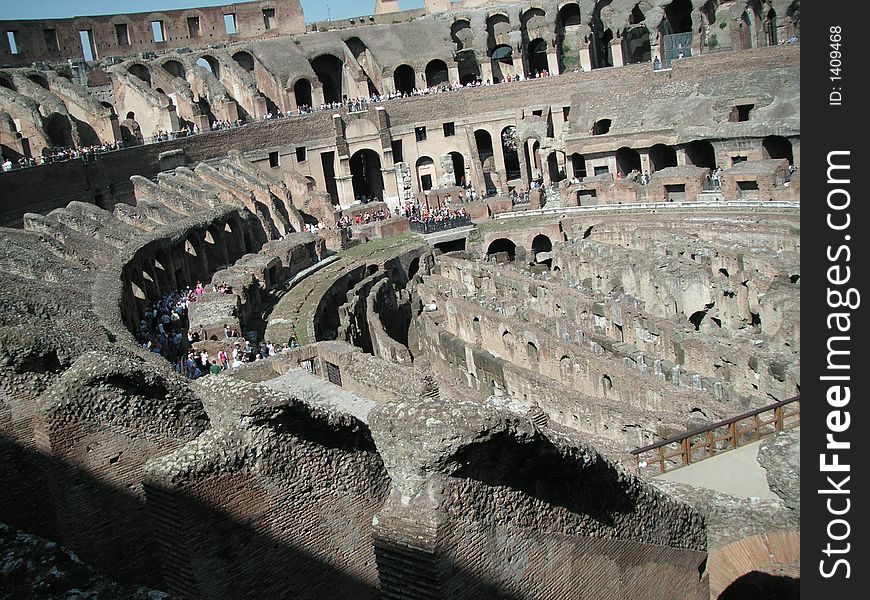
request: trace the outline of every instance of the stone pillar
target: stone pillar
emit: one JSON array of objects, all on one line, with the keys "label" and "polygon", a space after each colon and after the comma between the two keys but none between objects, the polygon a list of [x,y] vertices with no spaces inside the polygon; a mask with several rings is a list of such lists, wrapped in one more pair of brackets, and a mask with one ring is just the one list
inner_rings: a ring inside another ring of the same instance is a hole
[{"label": "stone pillar", "polygon": [[481,78],[484,82],[488,80],[491,82],[493,80],[493,76],[492,61],[488,57],[481,62]]},{"label": "stone pillar", "polygon": [[552,75],[560,74],[558,55],[555,48],[551,48],[547,53],[548,65],[548,72]]},{"label": "stone pillar", "polygon": [[458,85],[460,82],[460,78],[458,64],[453,64],[448,66],[449,82],[453,85]]},{"label": "stone pillar", "polygon": [[316,84],[312,82],[312,108],[316,108],[325,103],[324,93],[322,84],[318,81]]},{"label": "stone pillar", "polygon": [[399,205],[400,193],[397,178],[397,169],[394,167],[381,169],[384,187],[383,201],[387,203],[390,208],[393,209]]},{"label": "stone pillar", "polygon": [[611,52],[613,66],[616,67],[623,66],[624,64],[622,42],[621,38],[617,38],[611,42],[610,48]]},{"label": "stone pillar", "polygon": [[268,112],[266,101],[266,98],[262,96],[254,97],[254,119],[261,120]]},{"label": "stone pillar", "polygon": [[592,70],[590,50],[588,45],[580,48],[579,53],[580,60],[580,64],[583,70],[587,72]]},{"label": "stone pillar", "polygon": [[336,175],[335,179],[337,186],[339,198],[339,206],[343,209],[348,208],[355,200],[351,175],[342,176]]},{"label": "stone pillar", "polygon": [[677,147],[676,150],[677,165],[682,166],[689,165],[690,163],[687,156],[686,149],[683,147]]}]

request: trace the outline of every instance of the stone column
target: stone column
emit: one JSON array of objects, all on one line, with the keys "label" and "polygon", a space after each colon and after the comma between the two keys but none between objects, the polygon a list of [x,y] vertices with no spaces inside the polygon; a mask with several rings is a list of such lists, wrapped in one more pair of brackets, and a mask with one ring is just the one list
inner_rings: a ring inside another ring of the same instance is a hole
[{"label": "stone column", "polygon": [[482,61],[480,66],[481,68],[481,78],[484,82],[488,80],[491,82],[493,79],[493,75],[492,62],[488,57]]},{"label": "stone column", "polygon": [[381,169],[382,176],[384,184],[384,188],[383,201],[386,202],[391,209],[396,208],[399,204],[400,197],[399,188],[397,180],[397,172],[395,167]]},{"label": "stone column", "polygon": [[621,38],[617,38],[611,42],[610,48],[611,52],[613,66],[616,67],[623,66],[624,64],[622,42]]},{"label": "stone column", "polygon": [[587,72],[592,70],[590,50],[588,45],[580,48],[579,53],[580,60],[580,64],[583,70]]},{"label": "stone column", "polygon": [[458,64],[453,64],[448,66],[449,82],[454,85],[458,85],[460,82],[460,78]]},{"label": "stone column", "polygon": [[555,48],[549,49],[547,54],[548,64],[548,72],[552,75],[560,74],[558,55]]},{"label": "stone column", "polygon": [[677,147],[676,150],[677,165],[682,166],[689,165],[690,163],[687,156],[686,149],[683,147]]}]

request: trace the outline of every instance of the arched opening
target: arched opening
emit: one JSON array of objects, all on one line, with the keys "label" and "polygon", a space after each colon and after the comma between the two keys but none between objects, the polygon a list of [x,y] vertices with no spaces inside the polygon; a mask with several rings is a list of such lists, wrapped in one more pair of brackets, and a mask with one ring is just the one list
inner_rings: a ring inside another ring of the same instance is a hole
[{"label": "arched opening", "polygon": [[70,120],[65,116],[58,113],[52,113],[45,118],[43,122],[44,129],[49,139],[53,146],[62,147],[68,147],[73,145],[72,128]]},{"label": "arched opening", "polygon": [[163,63],[162,66],[166,71],[175,77],[186,78],[186,71],[182,63],[174,60],[170,60]]},{"label": "arched opening", "polygon": [[487,260],[495,261],[500,263],[513,262],[516,256],[516,244],[508,238],[500,238],[493,241],[489,246],[487,250]]},{"label": "arched opening", "polygon": [[543,260],[539,260],[539,255],[543,253],[552,253],[552,242],[550,238],[543,234],[539,234],[532,240],[532,247],[533,263],[545,264],[549,269],[552,265],[552,257],[548,257]]},{"label": "arched opening", "polygon": [[762,145],[765,157],[769,159],[787,159],[790,165],[793,164],[793,152],[792,143],[786,138],[781,136],[773,135],[763,138]]},{"label": "arched opening", "polygon": [[436,59],[429,62],[426,67],[425,72],[426,82],[428,87],[433,87],[449,83],[449,74],[447,64],[442,60]]},{"label": "arched opening", "polygon": [[12,91],[18,91],[12,80],[6,77],[0,77],[0,87],[3,87]]},{"label": "arched opening", "polygon": [[608,119],[600,119],[595,122],[592,129],[592,135],[603,135],[608,133],[611,127],[612,120]]},{"label": "arched opening", "polygon": [[456,57],[458,68],[460,84],[465,85],[480,80],[480,66],[478,62],[476,54],[474,50],[469,49],[457,53]]},{"label": "arched opening", "polygon": [[548,44],[542,37],[529,42],[527,55],[530,77],[548,70],[547,50]]},{"label": "arched opening", "polygon": [[487,31],[488,35],[487,46],[491,52],[495,48],[501,45],[511,45],[510,34],[512,28],[509,17],[503,13],[497,13],[487,17]]},{"label": "arched opening", "polygon": [[307,108],[312,108],[312,87],[311,83],[308,79],[302,78],[297,81],[294,85],[294,96],[296,103],[298,109]]},{"label": "arched opening", "polygon": [[532,341],[528,341],[526,347],[528,360],[531,362],[538,362],[539,358],[538,348]]},{"label": "arched opening", "polygon": [[499,82],[514,74],[513,61],[513,50],[511,46],[507,45],[501,45],[494,47],[490,55],[494,82]]},{"label": "arched opening", "polygon": [[354,195],[356,199],[366,202],[376,198],[379,200],[383,199],[384,183],[380,157],[377,152],[369,149],[363,149],[353,154],[350,161],[350,165]]},{"label": "arched opening", "polygon": [[579,4],[575,3],[568,3],[562,7],[559,11],[557,19],[557,25],[562,27],[577,26],[582,24],[582,19]]},{"label": "arched opening", "polygon": [[420,257],[415,257],[410,263],[408,267],[407,274],[408,280],[413,279],[420,269]]},{"label": "arched opening", "polygon": [[703,140],[695,140],[686,145],[686,155],[690,163],[698,167],[704,167],[716,170],[716,158],[714,146],[709,141]]},{"label": "arched opening", "polygon": [[46,77],[40,74],[36,73],[31,73],[26,76],[26,78],[40,86],[46,90],[50,90],[48,81]]},{"label": "arched opening", "polygon": [[420,190],[425,191],[435,188],[436,176],[435,164],[433,159],[427,156],[423,156],[416,161],[416,168],[418,184]]},{"label": "arched opening", "polygon": [[575,177],[581,180],[587,176],[586,165],[585,159],[584,155],[577,153],[571,154],[571,161],[574,177]]},{"label": "arched opening", "polygon": [[508,181],[521,179],[521,170],[517,146],[518,142],[515,126],[508,126],[502,130],[501,134],[502,146],[506,170],[506,174]]},{"label": "arched opening", "polygon": [[606,374],[601,376],[601,385],[603,393],[606,396],[613,388],[613,384],[612,380],[610,376]]},{"label": "arched opening", "polygon": [[641,161],[639,153],[634,149],[626,147],[621,147],[616,151],[615,155],[617,166],[617,172],[624,177],[634,171],[641,172]]},{"label": "arched opening", "polygon": [[669,146],[662,144],[656,144],[650,148],[649,155],[653,171],[657,171],[669,167],[677,167],[677,157],[675,149]]},{"label": "arched opening", "polygon": [[798,600],[800,596],[800,579],[756,571],[752,571],[734,581],[718,596],[718,600]]},{"label": "arched opening", "polygon": [[662,34],[666,35],[680,33],[688,33],[692,31],[692,4],[691,0],[674,0],[664,8],[664,17],[662,21],[661,30]]},{"label": "arched opening", "polygon": [[139,63],[136,63],[128,66],[128,70],[130,74],[138,78],[144,82],[150,87],[152,86],[152,82],[151,75],[149,68],[144,65]]},{"label": "arched opening", "polygon": [[449,153],[451,157],[453,169],[455,185],[461,186],[466,182],[465,173],[465,159],[461,153],[454,151]]},{"label": "arched opening", "polygon": [[559,163],[557,152],[551,152],[547,159],[550,182],[557,183],[567,178]]},{"label": "arched opening", "polygon": [[475,131],[474,134],[476,146],[479,158],[485,170],[487,169],[487,165],[485,163],[494,156],[492,140],[490,133],[486,130],[481,129]]},{"label": "arched opening", "polygon": [[766,13],[764,22],[765,38],[766,36],[767,45],[774,46],[778,44],[777,27],[777,16],[774,9],[770,7],[770,10]]},{"label": "arched opening", "polygon": [[646,27],[641,25],[629,29],[624,32],[622,41],[623,55],[625,64],[634,64],[647,62],[651,62],[651,48],[649,32]]},{"label": "arched opening", "polygon": [[610,0],[605,0],[595,4],[590,22],[589,46],[591,63],[592,69],[599,68],[609,67],[613,65],[610,44],[613,38],[613,34],[610,28],[605,29],[604,24],[601,18],[601,10],[610,4]]},{"label": "arched opening", "polygon": [[205,55],[196,60],[196,65],[201,67],[208,71],[217,78],[220,79],[220,67],[219,63],[216,58],[209,55]]},{"label": "arched opening", "polygon": [[470,22],[466,19],[460,19],[451,24],[451,38],[456,46],[456,52],[461,51],[473,47],[474,37]]},{"label": "arched opening", "polygon": [[[540,151],[540,143],[536,140],[528,140],[523,144],[524,156],[527,172],[531,181],[541,181],[543,178]],[[530,149],[529,142],[533,142]]]},{"label": "arched opening", "polygon": [[403,94],[409,94],[416,88],[416,74],[413,68],[409,65],[403,64],[396,68],[394,72],[394,83],[396,91]]},{"label": "arched opening", "polygon": [[324,100],[328,103],[339,102],[343,102],[343,76],[344,64],[340,59],[330,54],[325,54],[317,57],[311,61],[311,65],[323,87]]},{"label": "arched opening", "polygon": [[752,27],[748,11],[744,11],[741,16],[738,26],[738,31],[739,49],[749,49],[753,47],[751,30],[752,32]]},{"label": "arched opening", "polygon": [[232,55],[233,60],[247,72],[253,72],[255,68],[255,64],[254,57],[248,52],[244,51],[240,51]]}]

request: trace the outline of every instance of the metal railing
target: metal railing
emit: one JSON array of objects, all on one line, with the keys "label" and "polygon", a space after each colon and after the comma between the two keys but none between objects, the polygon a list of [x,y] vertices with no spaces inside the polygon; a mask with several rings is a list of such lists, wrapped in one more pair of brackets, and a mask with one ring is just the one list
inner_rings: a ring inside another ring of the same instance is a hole
[{"label": "metal railing", "polygon": [[563,207],[502,213],[494,216],[495,219],[505,219],[558,214],[558,215],[578,213],[597,212],[622,212],[662,210],[711,209],[720,210],[724,208],[752,208],[775,209],[799,209],[801,203],[782,201],[736,200],[723,200],[725,201],[705,202],[635,203],[623,204],[609,204],[593,206]]},{"label": "metal railing", "polygon": [[437,220],[423,221],[410,221],[410,227],[411,231],[423,234],[430,234],[449,230],[462,227],[471,226],[472,222],[470,217],[465,216],[463,217],[455,217],[438,221]]},{"label": "metal railing", "polygon": [[[635,457],[637,473],[657,466],[660,473],[693,464],[722,452],[738,448],[778,432],[795,428],[800,425],[800,395],[781,402],[727,419],[714,424],[631,451]],[[645,455],[652,454],[646,461]]]}]

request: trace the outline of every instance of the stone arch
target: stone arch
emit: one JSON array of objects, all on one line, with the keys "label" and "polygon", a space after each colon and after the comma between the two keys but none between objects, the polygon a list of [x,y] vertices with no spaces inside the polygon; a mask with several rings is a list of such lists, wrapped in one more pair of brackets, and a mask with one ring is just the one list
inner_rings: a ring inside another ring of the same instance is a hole
[{"label": "stone arch", "polygon": [[612,123],[611,119],[600,119],[595,121],[592,130],[592,135],[603,135],[609,133]]},{"label": "stone arch", "polygon": [[539,234],[533,238],[531,248],[532,264],[542,264],[550,268],[552,267],[552,255],[542,260],[538,259],[540,254],[551,254],[553,247],[552,241],[546,234]]},{"label": "stone arch", "polygon": [[693,27],[692,14],[693,7],[691,0],[674,0],[664,7],[664,14],[660,26],[660,30],[663,35],[692,32]]},{"label": "stone arch", "polygon": [[417,177],[418,187],[421,191],[429,190],[436,186],[437,181],[435,163],[431,157],[427,156],[422,156],[416,161],[415,168]]},{"label": "stone arch", "polygon": [[777,14],[774,8],[770,7],[766,12],[764,16],[763,25],[766,44],[769,46],[776,46],[778,43],[777,20]]},{"label": "stone arch", "polygon": [[708,570],[711,598],[722,598],[723,593],[736,582],[750,573],[769,571],[776,567],[800,563],[800,533],[795,531],[773,531],[752,536],[735,541],[721,548],[710,550],[708,561]]},{"label": "stone arch", "polygon": [[516,244],[511,240],[507,238],[498,238],[490,243],[487,249],[487,260],[492,260],[498,262],[513,262],[516,257]]},{"label": "stone arch", "polygon": [[549,65],[547,55],[548,43],[542,38],[536,38],[528,43],[527,50],[527,59],[530,76],[549,69]]},{"label": "stone arch", "polygon": [[532,341],[528,341],[526,345],[527,358],[531,362],[537,363],[539,360],[539,351],[537,345]]},{"label": "stone arch", "polygon": [[0,87],[3,87],[12,91],[17,91],[17,88],[11,78],[4,75],[0,75]]},{"label": "stone arch", "polygon": [[649,155],[653,171],[658,171],[665,168],[677,166],[677,156],[676,151],[673,147],[662,144],[655,144],[650,148]]},{"label": "stone arch", "polygon": [[490,14],[487,18],[487,46],[491,53],[494,48],[501,45],[506,45],[510,46],[510,34],[512,27],[508,15],[502,12],[497,12]]},{"label": "stone arch", "polygon": [[471,83],[480,79],[480,65],[477,58],[476,52],[471,49],[457,52],[456,57],[459,75],[459,80],[460,84],[464,85]]},{"label": "stone arch", "polygon": [[790,165],[793,164],[794,159],[793,154],[793,149],[791,141],[784,137],[776,135],[770,135],[762,139],[762,146],[765,158],[772,159],[787,159]]},{"label": "stone arch", "polygon": [[[491,135],[489,131],[484,129],[479,129],[474,131],[475,143],[479,158],[482,164],[494,156],[493,144]],[[485,164],[483,169],[486,169]]]},{"label": "stone arch", "polygon": [[575,2],[569,2],[562,6],[559,10],[557,17],[557,26],[564,28],[566,27],[582,25],[582,16],[579,4]]},{"label": "stone arch", "polygon": [[219,61],[215,57],[206,54],[201,56],[196,60],[196,64],[208,71],[218,79],[220,79],[221,71]]},{"label": "stone arch", "polygon": [[451,26],[451,38],[456,46],[456,52],[468,49],[473,46],[474,39],[474,35],[472,30],[470,20],[463,18],[455,20]]},{"label": "stone arch", "polygon": [[552,151],[547,158],[547,165],[550,182],[557,183],[565,179],[566,175],[560,165],[558,155],[559,151]]},{"label": "stone arch", "polygon": [[573,172],[574,176],[581,180],[587,176],[586,163],[584,155],[577,153],[573,153],[570,158]]},{"label": "stone arch", "polygon": [[463,155],[460,152],[452,151],[448,153],[450,155],[453,168],[454,180],[455,185],[460,186],[465,183],[465,160]]},{"label": "stone arch", "polygon": [[351,155],[350,164],[354,194],[355,198],[363,198],[370,199],[374,198],[383,199],[384,183],[381,167],[382,162],[379,153],[371,149],[362,149]]},{"label": "stone arch", "polygon": [[53,146],[65,147],[72,146],[74,142],[72,134],[72,126],[69,118],[64,115],[57,113],[52,113],[43,119],[43,127],[48,138]]},{"label": "stone arch", "polygon": [[252,73],[255,69],[255,61],[254,57],[250,52],[244,51],[239,51],[232,54],[233,60],[242,68],[246,71]]},{"label": "stone arch", "polygon": [[686,155],[690,163],[698,167],[704,167],[712,169],[716,169],[716,157],[715,150],[711,142],[704,140],[695,140],[688,143],[686,147]]},{"label": "stone arch", "polygon": [[626,176],[633,171],[641,171],[641,161],[638,151],[628,147],[621,147],[616,151],[615,155],[617,166],[617,172],[623,176]]},{"label": "stone arch", "polygon": [[40,86],[46,90],[50,90],[49,82],[45,76],[40,73],[32,72],[26,75],[27,79]]},{"label": "stone arch", "polygon": [[396,67],[393,74],[394,84],[396,91],[403,94],[410,94],[416,87],[416,73],[411,65],[403,64]]},{"label": "stone arch", "polygon": [[148,87],[152,87],[152,77],[149,67],[142,63],[128,64],[127,69],[129,73],[146,83]]},{"label": "stone arch", "polygon": [[501,133],[502,148],[505,164],[507,181],[521,179],[521,169],[519,155],[517,149],[518,140],[515,126],[511,125],[504,128]]},{"label": "stone arch", "polygon": [[344,93],[343,85],[344,69],[344,64],[342,60],[331,54],[322,54],[311,60],[311,65],[323,87],[324,100],[328,103],[335,102],[342,102]]},{"label": "stone arch", "polygon": [[294,97],[296,102],[297,108],[308,107],[312,107],[312,83],[306,78],[301,78],[293,84]]},{"label": "stone arch", "polygon": [[601,17],[601,9],[610,4],[608,2],[599,2],[595,4],[590,21],[590,33],[588,38],[590,54],[591,65],[593,69],[613,66],[610,43],[613,38],[613,34],[611,29],[605,28],[604,23]]},{"label": "stone arch", "polygon": [[651,50],[650,35],[648,29],[643,25],[639,25],[626,30],[623,35],[622,42],[623,56],[625,64],[633,64],[651,62]]},{"label": "stone arch", "polygon": [[426,83],[428,87],[433,87],[449,83],[449,73],[447,65],[443,60],[438,59],[434,59],[427,64],[425,71]]},{"label": "stone arch", "polygon": [[163,62],[161,66],[169,73],[175,77],[186,79],[186,70],[184,66],[180,61],[174,60],[168,60]]},{"label": "stone arch", "polygon": [[494,82],[498,82],[514,74],[513,50],[510,45],[504,44],[493,47],[490,53],[490,57]]}]

